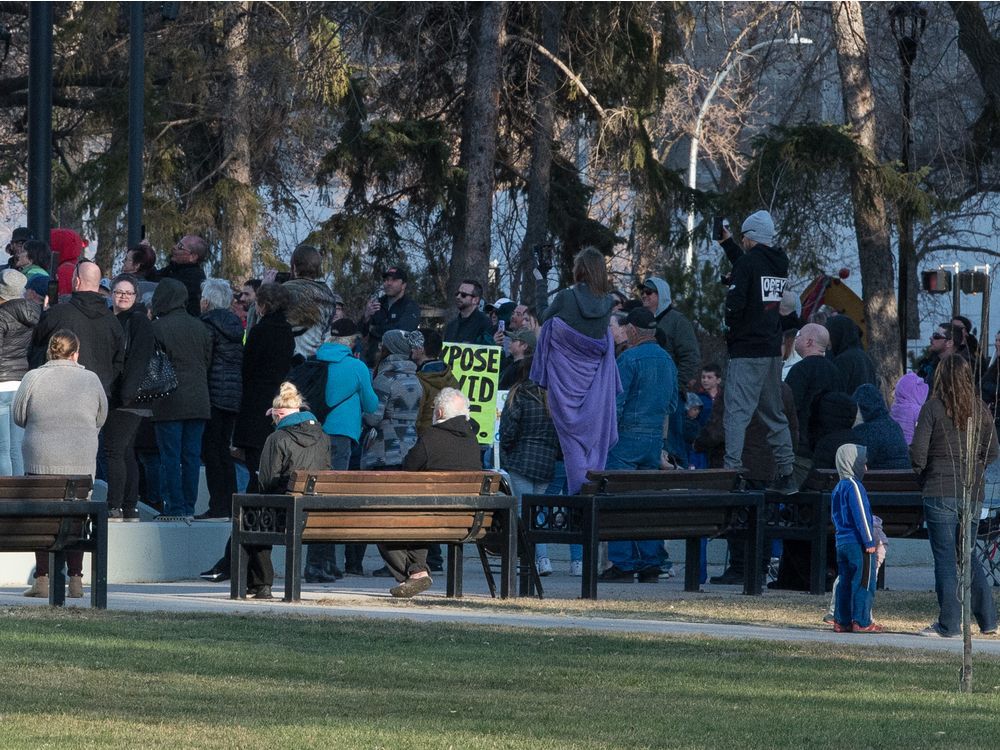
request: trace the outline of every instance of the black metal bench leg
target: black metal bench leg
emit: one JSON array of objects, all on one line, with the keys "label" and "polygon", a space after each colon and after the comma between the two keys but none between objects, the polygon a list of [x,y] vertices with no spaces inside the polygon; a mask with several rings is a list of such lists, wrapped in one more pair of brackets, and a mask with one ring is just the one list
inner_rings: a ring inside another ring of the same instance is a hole
[{"label": "black metal bench leg", "polygon": [[761,595],[761,565],[764,540],[762,518],[757,506],[750,506],[748,510],[748,525],[745,543],[744,584],[744,594],[751,595]]},{"label": "black metal bench leg", "polygon": [[247,575],[248,553],[241,540],[240,533],[243,511],[243,507],[234,503],[234,515],[232,519],[232,525],[230,543],[230,561],[231,599],[240,599],[246,596]]},{"label": "black metal bench leg", "polygon": [[107,609],[108,543],[107,510],[101,510],[98,515],[92,531],[94,549],[91,556],[91,608]]},{"label": "black metal bench leg", "polygon": [[476,544],[478,552],[491,598],[497,598],[497,592],[496,585],[493,573],[485,547],[482,543],[478,542]]},{"label": "black metal bench leg", "polygon": [[298,502],[287,513],[286,543],[285,564],[285,588],[283,600],[287,602],[296,602],[301,600],[302,552],[302,531],[304,527],[305,517]]},{"label": "black metal bench leg", "polygon": [[529,542],[523,525],[519,519],[517,529],[519,550],[521,551],[520,574],[520,584],[519,595],[523,596],[537,594],[538,599],[544,599],[544,592],[535,560],[535,545]]},{"label": "black metal bench leg", "polygon": [[63,570],[66,562],[65,552],[61,550],[49,552],[49,579],[50,583],[49,596],[49,604],[52,606],[62,606],[65,604],[66,584],[66,578]]},{"label": "black metal bench leg", "polygon": [[690,592],[695,592],[700,591],[701,545],[701,538],[689,538],[685,540],[685,561],[684,590]]},{"label": "black metal bench leg", "polygon": [[446,591],[446,596],[457,598],[461,598],[463,590],[463,567],[464,563],[463,548],[462,544],[447,544],[448,565]]},{"label": "black metal bench leg", "polygon": [[516,583],[518,553],[517,536],[517,514],[516,509],[512,508],[503,512],[504,534],[504,548],[501,561],[500,599],[511,598],[516,592]]},{"label": "black metal bench leg", "polygon": [[597,599],[597,583],[599,552],[599,541],[597,517],[596,509],[592,506],[583,512],[583,537],[582,583],[581,598],[588,599]]},{"label": "black metal bench leg", "polygon": [[818,516],[816,532],[812,542],[812,546],[810,558],[811,567],[810,574],[810,593],[814,595],[820,595],[825,593],[826,583],[826,554],[827,532],[827,519],[829,514],[823,514],[824,504],[820,503],[818,509]]}]

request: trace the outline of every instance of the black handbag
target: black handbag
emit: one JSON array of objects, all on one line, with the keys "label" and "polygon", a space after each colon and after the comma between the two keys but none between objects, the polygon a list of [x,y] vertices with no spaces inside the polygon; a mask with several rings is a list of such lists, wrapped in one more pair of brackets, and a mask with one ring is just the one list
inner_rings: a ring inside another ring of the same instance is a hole
[{"label": "black handbag", "polygon": [[135,402],[140,403],[152,401],[164,397],[178,388],[178,382],[176,373],[172,363],[167,354],[161,348],[157,342],[155,348],[136,393]]}]

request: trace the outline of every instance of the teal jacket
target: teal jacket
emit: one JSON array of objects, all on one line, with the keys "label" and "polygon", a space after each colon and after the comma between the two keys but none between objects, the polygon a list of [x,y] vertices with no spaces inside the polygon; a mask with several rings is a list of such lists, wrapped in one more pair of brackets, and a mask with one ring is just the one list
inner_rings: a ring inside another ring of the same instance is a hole
[{"label": "teal jacket", "polygon": [[326,388],[326,404],[333,407],[323,423],[323,429],[326,434],[347,436],[356,442],[360,439],[362,424],[362,413],[372,413],[378,408],[379,402],[372,385],[371,377],[367,367],[362,361],[354,357],[349,347],[332,343],[325,343],[316,351],[316,359],[328,363],[328,374]]}]

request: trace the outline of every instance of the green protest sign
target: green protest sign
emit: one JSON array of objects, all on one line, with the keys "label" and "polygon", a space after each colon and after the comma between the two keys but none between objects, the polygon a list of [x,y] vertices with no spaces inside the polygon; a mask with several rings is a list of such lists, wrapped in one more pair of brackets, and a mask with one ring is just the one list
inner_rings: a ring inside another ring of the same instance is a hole
[{"label": "green protest sign", "polygon": [[502,351],[502,347],[451,343],[445,342],[442,358],[459,383],[460,388],[470,401],[470,415],[474,425],[479,443],[485,445],[493,444],[496,414],[496,400]]}]

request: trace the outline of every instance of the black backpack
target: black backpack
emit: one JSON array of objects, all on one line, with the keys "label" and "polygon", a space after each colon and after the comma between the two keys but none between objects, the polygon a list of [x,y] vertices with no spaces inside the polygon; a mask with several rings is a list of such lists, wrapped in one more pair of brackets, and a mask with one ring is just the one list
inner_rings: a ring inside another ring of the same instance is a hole
[{"label": "black backpack", "polygon": [[310,407],[310,411],[322,424],[334,407],[328,406],[326,402],[326,389],[329,364],[310,357],[292,368],[287,379],[294,384]]}]

